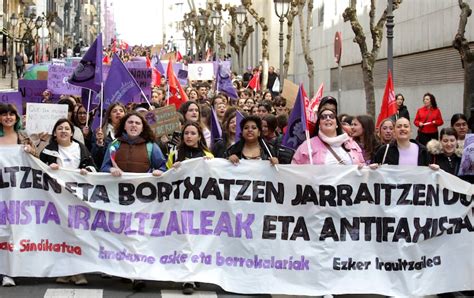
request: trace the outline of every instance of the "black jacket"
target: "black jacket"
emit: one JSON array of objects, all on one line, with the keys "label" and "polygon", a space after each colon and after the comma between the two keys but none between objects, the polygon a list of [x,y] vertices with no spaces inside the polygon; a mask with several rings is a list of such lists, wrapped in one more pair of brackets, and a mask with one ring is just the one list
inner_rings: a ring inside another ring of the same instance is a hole
[{"label": "black jacket", "polygon": [[[392,143],[380,147],[377,151],[374,158],[373,162],[381,164],[398,165],[399,163],[399,152],[397,142],[392,142]],[[415,140],[411,140],[409,141],[418,145],[418,166],[428,166],[431,160],[430,154],[428,152],[425,146],[422,145]],[[384,161],[383,159],[388,145],[388,150]]]},{"label": "black jacket", "polygon": [[407,107],[404,105],[403,105],[398,109],[397,113],[392,116],[391,115],[391,119],[395,122],[397,119],[402,118],[402,117],[407,119],[410,120],[410,116]]},{"label": "black jacket", "polygon": [[[242,152],[244,145],[245,141],[241,138],[238,142],[231,146],[226,150],[225,157],[226,158],[234,154],[238,156],[240,160],[241,159],[244,158],[242,154]],[[265,147],[264,143],[263,139],[259,138],[259,140],[261,151],[261,159],[264,160],[268,160],[270,159],[270,155],[268,151],[269,150],[271,154],[271,156],[276,157],[276,155],[273,146],[267,143],[265,143],[268,147]]]},{"label": "black jacket", "polygon": [[[90,153],[84,144],[78,142],[80,149],[80,159],[79,170],[84,168],[91,172],[95,172],[97,169],[95,165],[94,161]],[[55,142],[51,142],[44,148],[39,157],[41,161],[49,165],[53,163],[57,163],[58,154],[58,144]]]}]

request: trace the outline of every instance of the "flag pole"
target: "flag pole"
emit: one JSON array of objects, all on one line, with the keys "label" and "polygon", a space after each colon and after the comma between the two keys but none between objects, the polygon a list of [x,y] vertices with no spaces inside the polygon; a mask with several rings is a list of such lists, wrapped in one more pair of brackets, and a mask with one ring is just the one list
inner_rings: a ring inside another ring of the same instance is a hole
[{"label": "flag pole", "polygon": [[103,122],[102,124],[103,120],[103,104],[104,100],[103,96],[104,86],[102,81],[101,84],[101,88],[100,105],[100,128],[102,128]]},{"label": "flag pole", "polygon": [[[264,145],[264,146],[270,157],[271,158],[273,158],[273,156],[266,143],[262,137],[262,142]],[[277,171],[278,173],[279,171],[279,169],[277,165],[275,164],[274,166]]]},{"label": "flag pole", "polygon": [[308,149],[309,158],[311,166],[312,164],[313,166],[312,151],[311,145],[310,142],[310,138],[309,131],[307,128],[305,131],[306,141]]},{"label": "flag pole", "polygon": [[148,104],[151,109],[152,106],[150,102],[144,93],[144,92],[140,87],[141,94]]},{"label": "flag pole", "polygon": [[89,125],[89,116],[91,101],[91,94],[92,92],[89,88],[88,101],[87,109],[86,122],[86,127],[90,126]]}]

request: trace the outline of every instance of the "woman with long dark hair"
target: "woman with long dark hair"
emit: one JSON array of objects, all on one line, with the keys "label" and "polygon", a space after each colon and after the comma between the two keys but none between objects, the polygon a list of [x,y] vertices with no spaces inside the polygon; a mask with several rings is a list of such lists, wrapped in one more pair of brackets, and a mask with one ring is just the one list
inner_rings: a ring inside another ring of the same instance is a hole
[{"label": "woman with long dark hair", "polygon": [[423,102],[424,106],[419,109],[418,110],[415,117],[414,123],[418,128],[418,135],[417,139],[421,144],[425,146],[432,139],[438,139],[438,127],[442,126],[444,122],[442,118],[441,112],[437,105],[436,99],[434,95],[430,93],[426,93],[423,97]]},{"label": "woman with long dark hair", "polygon": [[357,143],[362,150],[366,162],[368,165],[373,158],[378,144],[375,133],[375,125],[372,117],[365,115],[359,115],[352,120],[351,127],[352,132],[351,136]]}]

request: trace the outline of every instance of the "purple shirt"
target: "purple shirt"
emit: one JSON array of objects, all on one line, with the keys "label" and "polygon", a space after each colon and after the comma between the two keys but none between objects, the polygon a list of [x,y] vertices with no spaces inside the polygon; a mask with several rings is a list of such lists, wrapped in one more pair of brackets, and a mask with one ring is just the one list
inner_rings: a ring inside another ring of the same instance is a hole
[{"label": "purple shirt", "polygon": [[418,165],[418,154],[419,149],[417,144],[413,143],[410,142],[410,147],[405,149],[398,147],[399,153],[399,165]]}]

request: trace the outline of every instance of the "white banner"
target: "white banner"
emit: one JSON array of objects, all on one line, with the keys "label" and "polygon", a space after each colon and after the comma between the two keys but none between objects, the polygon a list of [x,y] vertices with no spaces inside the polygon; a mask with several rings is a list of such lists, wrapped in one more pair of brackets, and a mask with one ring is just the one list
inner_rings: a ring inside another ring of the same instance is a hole
[{"label": "white banner", "polygon": [[212,62],[207,62],[209,63],[194,63],[188,64],[188,79],[191,80],[213,80],[214,78],[214,67]]},{"label": "white banner", "polygon": [[146,174],[125,174],[119,178],[103,173],[80,176],[77,171],[63,170],[54,171],[22,151],[18,145],[0,149],[0,273],[16,276],[54,277],[90,272],[99,272],[136,279],[183,281],[198,281],[216,284],[230,292],[306,295],[357,293],[371,293],[389,295],[422,295],[474,289],[473,185],[441,171],[433,171],[425,167],[382,166],[379,170],[359,169],[355,166],[303,166],[279,165],[277,170],[265,161],[242,161],[238,167],[223,159],[185,161],[179,169],[172,169],[159,178]]}]

